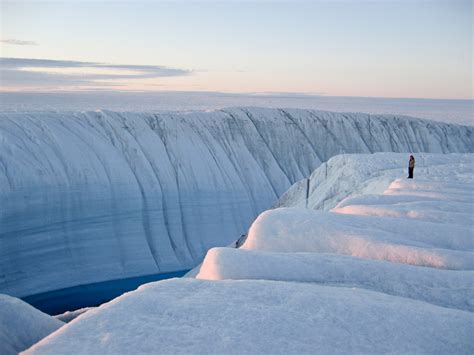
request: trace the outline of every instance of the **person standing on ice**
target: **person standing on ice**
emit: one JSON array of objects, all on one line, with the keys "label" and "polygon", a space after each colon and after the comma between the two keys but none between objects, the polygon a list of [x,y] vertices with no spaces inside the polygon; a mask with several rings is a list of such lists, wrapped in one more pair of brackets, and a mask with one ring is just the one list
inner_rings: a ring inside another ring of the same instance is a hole
[{"label": "person standing on ice", "polygon": [[415,165],[415,159],[413,155],[411,155],[409,160],[408,173],[408,177],[409,179],[413,179],[413,173]]}]

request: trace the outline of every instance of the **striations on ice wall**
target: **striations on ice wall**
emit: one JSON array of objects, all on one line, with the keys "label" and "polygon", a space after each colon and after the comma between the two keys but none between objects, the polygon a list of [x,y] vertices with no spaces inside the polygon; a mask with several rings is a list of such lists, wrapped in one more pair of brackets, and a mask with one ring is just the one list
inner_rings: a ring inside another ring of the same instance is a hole
[{"label": "striations on ice wall", "polygon": [[367,153],[383,151],[406,152],[459,153],[474,152],[474,127],[440,123],[406,117],[332,113],[312,110],[244,108],[233,108],[206,112],[152,114],[148,113],[88,112],[0,113],[0,292],[18,296],[24,296],[81,284],[190,268],[200,262],[209,248],[228,244],[240,236],[259,213],[268,208],[294,183],[306,177],[323,162],[340,153]]}]

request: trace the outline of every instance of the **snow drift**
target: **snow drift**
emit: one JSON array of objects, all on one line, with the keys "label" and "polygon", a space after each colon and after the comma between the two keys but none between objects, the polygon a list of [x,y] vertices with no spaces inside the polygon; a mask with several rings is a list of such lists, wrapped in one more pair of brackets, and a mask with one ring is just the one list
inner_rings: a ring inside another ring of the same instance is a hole
[{"label": "snow drift", "polygon": [[251,226],[247,239],[241,248],[275,252],[300,252],[333,253],[377,260],[383,260],[415,265],[457,270],[474,270],[474,254],[471,228],[467,228],[442,224],[408,220],[401,221],[390,217],[366,218],[355,215],[290,208],[280,209],[263,212]]},{"label": "snow drift", "polygon": [[254,218],[271,204],[294,183],[306,177],[322,162],[339,153],[368,153],[378,151],[416,152],[423,151],[445,153],[474,151],[473,136],[474,127],[454,125],[404,117],[345,114],[293,109],[289,110],[242,108],[205,112],[153,114],[146,113],[90,112],[56,113],[0,113],[0,291],[13,295],[23,296],[81,284],[186,269],[198,263],[210,247],[226,245],[245,232]]},{"label": "snow drift", "polygon": [[426,303],[365,290],[297,283],[253,280],[215,282],[188,278],[167,280],[141,286],[138,290],[124,295],[107,304],[88,312],[30,348],[25,354],[69,354],[73,348],[76,354],[107,353],[147,353],[240,354],[244,353],[261,354],[288,354],[320,352],[331,353],[472,353],[474,349],[472,338],[474,315],[469,312],[439,307]]},{"label": "snow drift", "polygon": [[63,322],[43,313],[24,302],[19,299],[5,295],[0,294],[0,353],[3,355],[14,355],[28,348],[59,328],[65,324]]},{"label": "snow drift", "polygon": [[324,285],[365,289],[427,302],[441,306],[474,312],[474,271],[470,270],[455,271],[409,265],[401,263],[395,263],[334,254],[303,252],[298,253],[264,252],[256,250],[249,250],[225,248],[212,248],[207,254],[196,278],[211,280],[267,280],[315,283]]}]

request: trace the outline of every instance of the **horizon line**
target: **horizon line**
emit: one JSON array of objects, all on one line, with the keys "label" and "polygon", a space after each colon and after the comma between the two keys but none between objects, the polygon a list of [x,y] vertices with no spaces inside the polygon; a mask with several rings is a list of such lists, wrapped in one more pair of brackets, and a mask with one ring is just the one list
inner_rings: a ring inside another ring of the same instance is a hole
[{"label": "horizon line", "polygon": [[376,99],[409,100],[439,100],[462,101],[474,101],[474,97],[470,98],[454,98],[432,97],[400,97],[378,96],[339,95],[329,95],[322,93],[298,92],[237,92],[223,91],[201,90],[115,90],[102,89],[82,90],[50,90],[46,91],[26,90],[0,90],[0,95],[7,94],[89,94],[93,93],[122,94],[200,94],[233,96],[274,97],[285,97],[292,96],[296,98],[318,98],[316,97],[324,98],[345,98]]}]

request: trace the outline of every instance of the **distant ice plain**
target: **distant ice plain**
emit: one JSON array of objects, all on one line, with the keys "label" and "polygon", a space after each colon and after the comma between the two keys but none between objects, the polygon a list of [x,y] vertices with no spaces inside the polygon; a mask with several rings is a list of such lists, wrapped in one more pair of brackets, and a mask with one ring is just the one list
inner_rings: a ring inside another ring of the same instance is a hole
[{"label": "distant ice plain", "polygon": [[97,110],[102,109],[116,111],[151,111],[155,112],[170,111],[185,111],[218,109],[227,107],[248,106],[275,108],[289,108],[312,109],[340,112],[360,112],[372,114],[383,114],[404,115],[451,123],[474,125],[474,100],[423,99],[401,98],[345,97],[288,93],[246,94],[239,94],[212,92],[126,92],[96,91],[95,92],[33,93],[14,93],[0,92],[0,112],[13,111],[58,111]]}]

